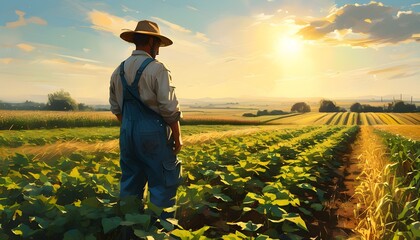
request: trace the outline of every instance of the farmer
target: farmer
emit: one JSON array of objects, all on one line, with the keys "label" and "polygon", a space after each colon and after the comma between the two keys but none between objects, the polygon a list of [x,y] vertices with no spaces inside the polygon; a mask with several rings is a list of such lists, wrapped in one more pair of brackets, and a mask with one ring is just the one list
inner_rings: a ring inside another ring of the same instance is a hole
[{"label": "farmer", "polygon": [[[120,37],[127,42],[134,43],[136,48],[132,53],[112,74],[110,84],[110,98],[111,110],[121,123],[120,134],[120,163],[122,174],[120,185],[120,197],[135,195],[142,199],[147,181],[150,197],[150,201],[155,205],[162,208],[172,207],[175,203],[176,191],[181,179],[180,172],[180,163],[176,157],[182,146],[182,141],[179,121],[181,116],[181,112],[169,71],[164,64],[155,59],[159,52],[159,47],[165,47],[171,45],[172,41],[161,34],[158,25],[150,20],[139,21],[134,31],[130,30],[121,33]],[[162,211],[160,218],[174,217],[174,213]]]}]

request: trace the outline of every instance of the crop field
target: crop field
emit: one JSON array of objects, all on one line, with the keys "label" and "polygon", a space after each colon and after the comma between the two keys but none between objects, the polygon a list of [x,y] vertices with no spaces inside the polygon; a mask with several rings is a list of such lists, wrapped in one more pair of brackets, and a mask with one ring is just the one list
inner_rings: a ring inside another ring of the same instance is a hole
[{"label": "crop field", "polygon": [[[120,177],[118,140],[119,128],[108,123],[115,120],[105,113],[92,114],[82,113],[53,113],[36,124],[32,123],[38,112],[23,112],[27,117],[18,124],[34,130],[0,130],[0,239],[120,239],[124,228],[132,228],[136,236],[143,238],[165,239],[171,237],[178,239],[197,239],[201,237],[217,239],[329,239],[358,236],[368,239],[414,239],[420,237],[419,155],[419,114],[323,113],[293,114],[273,117],[271,122],[265,115],[264,122],[252,117],[259,124],[242,124],[237,116],[224,118],[232,124],[216,124],[219,118],[202,118],[190,116],[196,123],[182,126],[185,145],[179,156],[183,163],[183,182],[177,191],[176,219],[160,220],[154,224],[152,216],[163,210],[147,202],[145,211],[139,211],[140,202],[134,198],[118,199]],[[343,201],[336,196],[343,195],[342,186],[349,174],[348,155],[356,151],[361,168],[353,171],[361,176],[354,182],[358,186],[355,191],[359,202],[354,207],[356,226],[351,229],[343,227],[334,202]],[[13,112],[1,112],[3,127],[11,123],[9,119],[22,117]],[[365,147],[369,145],[359,139],[370,140],[374,135],[382,144],[380,148],[370,149]],[[381,164],[372,164],[380,160],[378,156],[365,157],[365,153],[382,153]],[[85,127],[69,128],[65,126],[74,126],[85,120]],[[49,129],[48,124],[55,121],[58,126]],[[209,121],[207,125],[196,125],[204,120]]]},{"label": "crop field", "polygon": [[[178,192],[177,229],[170,234],[181,237],[187,234],[204,234],[209,237],[217,238],[234,234],[269,236],[274,238],[283,236],[316,236],[320,234],[319,224],[325,224],[326,219],[322,219],[323,203],[329,190],[328,183],[334,176],[333,168],[341,164],[336,157],[345,150],[347,144],[357,132],[357,127],[328,127],[324,126],[286,129],[268,130],[263,128],[250,134],[219,139],[213,142],[200,145],[195,144],[187,145],[180,156],[184,163],[184,172],[185,180]],[[2,236],[44,237],[57,238],[68,236],[82,236],[94,238],[112,239],[118,232],[119,226],[134,226],[137,235],[146,234],[164,235],[159,228],[147,229],[150,215],[137,212],[133,208],[133,199],[125,199],[127,206],[117,200],[119,172],[118,150],[103,152],[85,150],[72,153],[68,156],[57,156],[51,159],[44,159],[33,156],[16,154],[2,159],[1,205],[2,217]],[[36,143],[35,134],[30,138],[32,142],[27,141],[22,137],[23,145]],[[172,231],[174,225],[161,223]],[[285,233],[278,229],[289,229]],[[81,136],[80,141],[85,142],[85,138]],[[195,231],[181,230],[190,229]]]},{"label": "crop field", "polygon": [[[312,112],[303,114],[293,113],[283,115],[279,115],[252,117],[243,117],[236,112],[232,111],[229,114],[229,109],[223,110],[212,110],[208,112],[190,112],[184,113],[184,117],[181,121],[182,125],[259,125],[270,124],[293,125],[415,125],[420,124],[420,113],[356,113],[350,112],[324,113]],[[119,124],[115,117],[109,112],[59,112],[37,111],[16,111],[0,110],[0,130],[18,130],[41,129],[66,128],[77,127],[102,127],[118,126]]]},{"label": "crop field", "polygon": [[287,124],[310,125],[379,125],[415,125],[420,124],[420,113],[357,113],[349,112],[327,113],[320,113],[313,112],[309,113],[289,116],[287,115],[278,118],[274,118],[268,122],[272,124]]}]

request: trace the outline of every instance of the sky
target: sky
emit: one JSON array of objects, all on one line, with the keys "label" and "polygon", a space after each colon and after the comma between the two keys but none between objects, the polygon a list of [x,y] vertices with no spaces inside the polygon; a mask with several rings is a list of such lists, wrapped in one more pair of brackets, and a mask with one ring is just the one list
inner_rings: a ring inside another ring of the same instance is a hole
[{"label": "sky", "polygon": [[405,96],[420,100],[420,0],[386,0],[380,2],[331,0],[229,0],[219,1],[197,0],[133,0],[111,1],[51,0],[36,1],[20,0],[0,0],[0,101],[30,101],[46,102],[48,94],[63,89],[79,102],[90,104],[107,104],[108,100],[110,75],[121,62],[131,55],[134,45],[118,38],[123,29],[134,29],[139,20],[147,19],[158,23],[162,34],[173,40],[174,44],[160,49],[157,59],[165,64],[170,70],[178,99],[212,98],[263,98],[267,97],[296,98],[319,97],[333,99],[351,98],[365,96]]}]

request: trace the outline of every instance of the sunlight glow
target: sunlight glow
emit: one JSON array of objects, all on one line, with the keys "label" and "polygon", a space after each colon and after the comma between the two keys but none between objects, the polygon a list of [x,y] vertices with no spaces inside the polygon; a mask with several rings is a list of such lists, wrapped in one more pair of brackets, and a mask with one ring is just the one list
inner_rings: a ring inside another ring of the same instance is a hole
[{"label": "sunlight glow", "polygon": [[290,55],[291,54],[295,54],[299,53],[302,49],[302,45],[301,41],[295,38],[289,37],[281,37],[278,41],[277,46],[277,50],[279,54],[286,54]]}]

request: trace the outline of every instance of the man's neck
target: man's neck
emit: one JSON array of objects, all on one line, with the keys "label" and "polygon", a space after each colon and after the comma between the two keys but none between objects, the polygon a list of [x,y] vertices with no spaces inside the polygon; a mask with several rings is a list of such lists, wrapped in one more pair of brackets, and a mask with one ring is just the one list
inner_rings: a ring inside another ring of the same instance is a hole
[{"label": "man's neck", "polygon": [[149,54],[150,56],[151,52],[150,46],[136,46],[136,50],[140,50],[145,52]]}]

